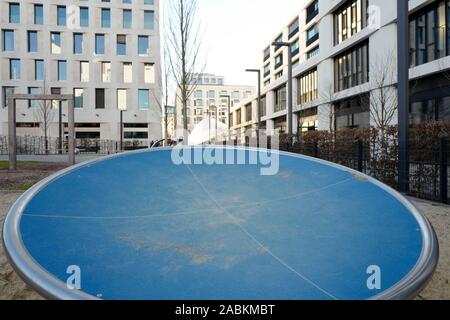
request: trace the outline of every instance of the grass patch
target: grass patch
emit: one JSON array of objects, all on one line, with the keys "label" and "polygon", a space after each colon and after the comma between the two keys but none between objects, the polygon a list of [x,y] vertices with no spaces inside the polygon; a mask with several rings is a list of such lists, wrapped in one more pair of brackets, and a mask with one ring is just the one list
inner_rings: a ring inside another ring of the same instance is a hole
[{"label": "grass patch", "polygon": [[[9,161],[0,161],[0,170],[8,170],[9,168]],[[18,161],[17,164],[18,166],[23,165],[27,165],[32,164],[37,162],[31,161]]]},{"label": "grass patch", "polygon": [[35,183],[32,184],[20,185],[14,188],[15,191],[26,191],[32,187]]}]

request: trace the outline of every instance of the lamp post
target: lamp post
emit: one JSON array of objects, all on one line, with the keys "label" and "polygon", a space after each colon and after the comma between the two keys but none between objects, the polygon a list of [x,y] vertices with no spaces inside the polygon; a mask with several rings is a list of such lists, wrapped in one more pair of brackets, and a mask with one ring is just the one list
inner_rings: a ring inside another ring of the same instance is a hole
[{"label": "lamp post", "polygon": [[288,141],[291,142],[291,138],[293,133],[293,113],[292,115],[293,109],[293,100],[292,93],[293,95],[292,74],[292,52],[291,50],[292,44],[288,42],[275,42],[271,45],[277,47],[287,47],[288,49],[288,84],[287,107],[287,116],[288,134],[289,136]]},{"label": "lamp post", "polygon": [[408,1],[401,0],[397,0],[398,22],[397,21],[398,61],[398,120],[399,160],[398,179],[399,191],[405,193],[409,191],[409,154],[408,150],[409,134],[409,107],[410,103],[409,98],[409,67],[408,63],[409,59],[409,10]]},{"label": "lamp post", "polygon": [[120,151],[123,152],[123,138],[124,134],[123,129],[124,125],[123,127],[123,113],[127,111],[125,110],[120,110]]},{"label": "lamp post", "polygon": [[[217,145],[218,133],[218,122],[217,118],[218,110],[217,106],[211,105],[210,106],[208,112],[211,113],[211,108],[215,109],[215,142]],[[211,137],[210,139],[210,145],[211,143]],[[211,117],[210,120],[211,122]]]},{"label": "lamp post", "polygon": [[257,148],[261,147],[260,146],[260,135],[261,115],[261,71],[258,69],[247,69],[246,72],[257,73],[258,82],[257,89]]},{"label": "lamp post", "polygon": [[228,117],[227,115],[228,121],[228,138],[230,141],[231,137],[231,123],[230,119],[231,109],[231,96],[229,95],[220,95],[221,98],[226,98],[228,103],[227,107]]}]

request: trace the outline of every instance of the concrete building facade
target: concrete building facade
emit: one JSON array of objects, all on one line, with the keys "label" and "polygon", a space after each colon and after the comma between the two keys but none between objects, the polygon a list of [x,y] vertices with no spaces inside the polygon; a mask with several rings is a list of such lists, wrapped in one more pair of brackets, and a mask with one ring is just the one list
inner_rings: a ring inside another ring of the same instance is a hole
[{"label": "concrete building facade", "polygon": [[[312,0],[307,2],[296,17],[269,41],[261,54],[262,94],[261,112],[262,118],[261,127],[267,129],[270,134],[287,131],[287,80],[288,50],[292,51],[293,75],[293,133],[315,130],[338,130],[346,128],[367,128],[371,126],[393,125],[397,123],[396,85],[397,77],[397,29],[396,24],[397,10],[395,1],[375,0]],[[450,61],[450,2],[446,0],[410,0],[410,33],[411,51],[410,58],[411,99],[410,118],[412,123],[439,120],[450,121],[450,79],[449,75]],[[233,130],[240,131],[255,127],[257,122],[257,108],[256,97],[254,96],[233,107],[230,117],[233,122]],[[281,41],[291,43],[291,48],[285,47],[275,48],[270,44]]]},{"label": "concrete building facade", "polygon": [[[208,112],[211,112],[211,117],[216,118],[216,111],[218,114],[217,119],[224,124],[228,124],[228,102],[231,108],[237,105],[255,95],[255,86],[227,85],[223,76],[206,74],[197,74],[193,77],[195,80],[190,89],[190,93],[187,105],[188,131],[190,132],[194,129],[196,125],[209,116]],[[183,129],[182,105],[180,97],[180,91],[177,89],[176,100],[176,111],[177,115],[176,124],[178,129]],[[230,101],[225,97],[228,96]]]},{"label": "concrete building facade", "polygon": [[[46,0],[32,0],[8,1],[0,0],[0,88],[0,135],[7,135],[7,120],[6,97],[12,93],[75,94],[75,106],[76,138],[120,141],[120,110],[126,110],[123,114],[124,140],[138,140],[145,145],[149,141],[161,139],[162,133],[161,110],[160,51],[159,0],[88,1]],[[47,108],[39,101],[17,102],[17,130],[19,135],[43,136],[42,110]],[[49,136],[58,137],[59,103],[53,101],[49,119]],[[62,120],[67,136],[67,107],[62,104]]]}]

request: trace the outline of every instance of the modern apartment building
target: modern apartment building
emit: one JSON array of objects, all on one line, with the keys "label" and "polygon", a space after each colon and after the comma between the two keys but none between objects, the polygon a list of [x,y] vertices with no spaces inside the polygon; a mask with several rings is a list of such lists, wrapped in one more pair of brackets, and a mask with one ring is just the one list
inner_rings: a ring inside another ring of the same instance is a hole
[{"label": "modern apartment building", "polygon": [[[261,55],[262,90],[261,127],[267,129],[270,133],[287,131],[287,80],[288,50],[292,51],[293,75],[293,123],[294,133],[315,130],[337,130],[345,128],[366,128],[372,125],[379,126],[381,122],[393,125],[397,123],[396,105],[397,57],[397,28],[396,24],[397,10],[395,1],[377,0],[313,0],[307,2],[298,14],[277,34],[268,43]],[[410,57],[403,57],[410,60],[411,101],[410,114],[411,124],[433,120],[450,120],[450,0],[410,0]],[[232,108],[233,129],[241,131],[256,126],[257,102],[254,96]],[[291,42],[291,47],[272,47],[272,42]]]},{"label": "modern apartment building", "polygon": [[[160,75],[160,57],[159,0],[5,0],[0,0],[0,134],[7,134],[7,120],[6,97],[11,93],[32,94],[75,94],[75,106],[76,138],[82,138],[120,141],[120,114],[123,109],[124,139],[145,142],[160,139],[162,135],[160,99],[161,92]],[[42,110],[46,106],[39,101],[17,102],[17,130],[19,135],[43,136]],[[50,120],[50,137],[58,137],[59,108],[62,104],[62,123],[67,136],[67,111],[65,103],[53,102]]]},{"label": "modern apartment building", "polygon": [[[224,77],[212,74],[196,74],[193,78],[195,79],[190,89],[190,93],[187,105],[188,131],[190,132],[194,129],[196,125],[209,116],[209,112],[211,112],[211,117],[216,118],[216,111],[218,114],[217,119],[226,125],[228,122],[228,104],[230,101],[230,107],[238,105],[244,100],[248,99],[256,94],[254,86],[226,85]],[[179,89],[176,96],[177,128],[183,128],[182,104],[180,99]]]}]

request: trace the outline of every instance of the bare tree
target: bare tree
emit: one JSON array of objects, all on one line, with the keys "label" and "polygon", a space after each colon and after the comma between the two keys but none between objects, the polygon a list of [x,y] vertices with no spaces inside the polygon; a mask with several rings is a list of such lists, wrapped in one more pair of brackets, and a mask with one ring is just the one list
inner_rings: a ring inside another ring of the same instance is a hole
[{"label": "bare tree", "polygon": [[178,86],[177,100],[181,102],[183,120],[184,136],[185,141],[187,141],[187,132],[188,128],[187,113],[187,103],[189,98],[195,90],[196,86],[196,73],[202,73],[207,63],[200,60],[201,43],[200,26],[196,18],[197,8],[197,0],[169,0],[167,9],[165,33],[165,40],[167,43],[169,68]]},{"label": "bare tree", "polygon": [[395,89],[396,71],[395,60],[393,54],[387,54],[384,59],[382,58],[377,61],[370,66],[371,71],[370,75],[369,90],[361,94],[362,101],[370,106],[370,112],[371,118],[376,127],[379,129],[383,137],[384,137],[387,128],[394,123],[398,108],[398,97]]},{"label": "bare tree", "polygon": [[325,84],[324,85],[322,90],[321,90],[319,95],[322,100],[324,105],[328,105],[329,107],[329,116],[328,114],[329,122],[329,131],[334,133],[335,129],[335,112],[333,104],[334,96],[335,92],[334,91],[332,82],[331,81]]},{"label": "bare tree", "polygon": [[[44,137],[45,149],[45,153],[48,154],[49,152],[49,132],[54,123],[56,113],[55,112],[52,101],[48,100],[41,100],[36,103],[38,105],[33,109],[35,117],[40,124],[40,128]],[[44,81],[42,94],[46,94],[46,82]]]}]

